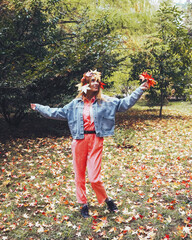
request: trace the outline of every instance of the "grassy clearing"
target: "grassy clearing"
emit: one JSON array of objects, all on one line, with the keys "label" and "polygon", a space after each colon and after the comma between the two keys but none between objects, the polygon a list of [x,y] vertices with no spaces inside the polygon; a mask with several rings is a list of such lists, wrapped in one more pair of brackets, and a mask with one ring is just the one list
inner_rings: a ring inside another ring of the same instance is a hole
[{"label": "grassy clearing", "polygon": [[164,108],[163,119],[158,118],[158,109],[149,110],[148,108],[138,105],[128,112],[117,115],[117,125],[115,137],[105,138],[102,169],[104,182],[109,196],[113,197],[118,205],[120,211],[116,214],[109,213],[105,205],[99,206],[94,195],[89,183],[87,183],[87,192],[92,217],[85,220],[80,217],[79,206],[76,202],[71,150],[71,137],[51,137],[14,138],[1,144],[1,168],[0,183],[1,188],[0,199],[1,203],[0,216],[0,238],[13,240],[20,239],[130,239],[192,239],[192,170],[191,166],[192,160],[192,118],[190,114],[191,106],[186,103],[175,103]]},{"label": "grassy clearing", "polygon": [[[177,115],[191,115],[192,111],[192,103],[185,101],[180,101],[182,102],[176,101],[172,101],[174,102],[169,102],[168,105],[163,106],[163,112],[165,112],[167,116],[167,112],[172,111],[172,114]],[[149,110],[151,112],[157,112],[157,115],[160,107],[156,107],[150,108],[146,106],[145,101],[141,101],[133,107],[135,108],[133,109],[144,110]]]}]

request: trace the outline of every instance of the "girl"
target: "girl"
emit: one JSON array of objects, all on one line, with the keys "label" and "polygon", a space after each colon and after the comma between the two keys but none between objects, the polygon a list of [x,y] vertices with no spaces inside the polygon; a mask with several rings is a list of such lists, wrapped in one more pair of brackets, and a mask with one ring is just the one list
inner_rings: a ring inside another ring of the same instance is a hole
[{"label": "girl", "polygon": [[31,104],[31,109],[38,111],[44,117],[61,120],[68,120],[68,124],[73,138],[72,145],[73,164],[75,173],[76,194],[78,203],[82,204],[81,215],[85,218],[89,217],[88,207],[86,195],[85,178],[86,167],[88,171],[88,177],[92,187],[100,204],[106,202],[108,208],[111,212],[115,212],[118,210],[116,205],[113,200],[108,197],[101,178],[101,165],[103,146],[103,137],[114,135],[115,119],[115,113],[121,111],[126,111],[134,105],[143,93],[144,90],[148,89],[148,85],[146,81],[129,96],[121,99],[102,95],[101,93],[104,83],[101,82],[101,73],[96,71],[89,71],[84,74],[80,84],[78,84],[79,92],[78,96],[68,104],[61,108],[52,108],[38,104]]}]

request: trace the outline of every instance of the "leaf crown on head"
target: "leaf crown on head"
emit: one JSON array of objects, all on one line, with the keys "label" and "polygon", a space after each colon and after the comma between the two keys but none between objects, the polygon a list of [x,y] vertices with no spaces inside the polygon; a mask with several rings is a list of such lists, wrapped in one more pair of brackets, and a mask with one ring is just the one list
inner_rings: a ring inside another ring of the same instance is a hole
[{"label": "leaf crown on head", "polygon": [[[84,87],[86,84],[88,88],[89,87],[89,86],[90,79],[93,75],[95,79],[99,81],[99,84],[100,88],[104,89],[104,85],[106,85],[105,83],[101,82],[101,72],[99,72],[96,70],[93,71],[91,70],[83,74],[83,76],[81,80],[81,83],[77,84],[76,86],[77,86],[79,91],[82,92],[84,92]],[[86,89],[89,90],[87,87]]]},{"label": "leaf crown on head", "polygon": [[101,72],[99,72],[96,70],[93,71],[91,70],[83,74],[83,79],[82,77],[81,81],[83,85],[88,83],[90,78],[90,77],[94,76],[97,80],[101,81]]}]

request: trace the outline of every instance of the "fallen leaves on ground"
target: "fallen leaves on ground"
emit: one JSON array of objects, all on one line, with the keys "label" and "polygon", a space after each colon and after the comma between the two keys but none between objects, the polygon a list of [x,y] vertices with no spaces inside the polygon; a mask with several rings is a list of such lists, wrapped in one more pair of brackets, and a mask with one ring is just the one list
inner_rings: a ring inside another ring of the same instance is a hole
[{"label": "fallen leaves on ground", "polygon": [[91,219],[82,219],[79,213],[79,206],[76,202],[74,176],[72,164],[71,143],[71,138],[60,137],[56,138],[51,137],[31,139],[14,139],[1,144],[0,155],[1,159],[0,178],[1,188],[0,199],[1,203],[0,216],[0,235],[2,239],[74,239],[192,239],[192,170],[191,166],[192,160],[192,120],[190,116],[180,115],[173,112],[167,111],[164,118],[150,117],[150,112],[142,112],[142,116],[138,118],[138,111],[132,111],[130,115],[120,114],[117,129],[118,134],[122,134],[128,127],[134,130],[134,136],[130,140],[131,148],[122,147],[111,137],[105,139],[102,168],[103,179],[107,192],[117,203],[119,210],[116,214],[109,213],[105,205],[99,206],[88,181],[87,182],[87,194],[90,205]]}]

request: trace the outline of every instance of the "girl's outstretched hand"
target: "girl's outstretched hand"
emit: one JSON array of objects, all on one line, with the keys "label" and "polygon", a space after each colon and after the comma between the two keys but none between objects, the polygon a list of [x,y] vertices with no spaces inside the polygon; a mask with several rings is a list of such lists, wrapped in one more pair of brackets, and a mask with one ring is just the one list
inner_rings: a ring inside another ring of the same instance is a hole
[{"label": "girl's outstretched hand", "polygon": [[143,72],[140,76],[139,74],[140,81],[141,79],[143,83],[145,80],[146,80],[148,84],[149,88],[148,86],[149,89],[152,85],[153,88],[155,84],[156,86],[157,82],[153,79],[155,78],[151,78],[153,77],[146,72]]},{"label": "girl's outstretched hand", "polygon": [[149,82],[144,82],[144,83],[140,85],[140,87],[142,90],[146,90],[150,88],[149,84],[147,83]]},{"label": "girl's outstretched hand", "polygon": [[35,110],[36,105],[31,103],[31,109],[34,110]]}]

